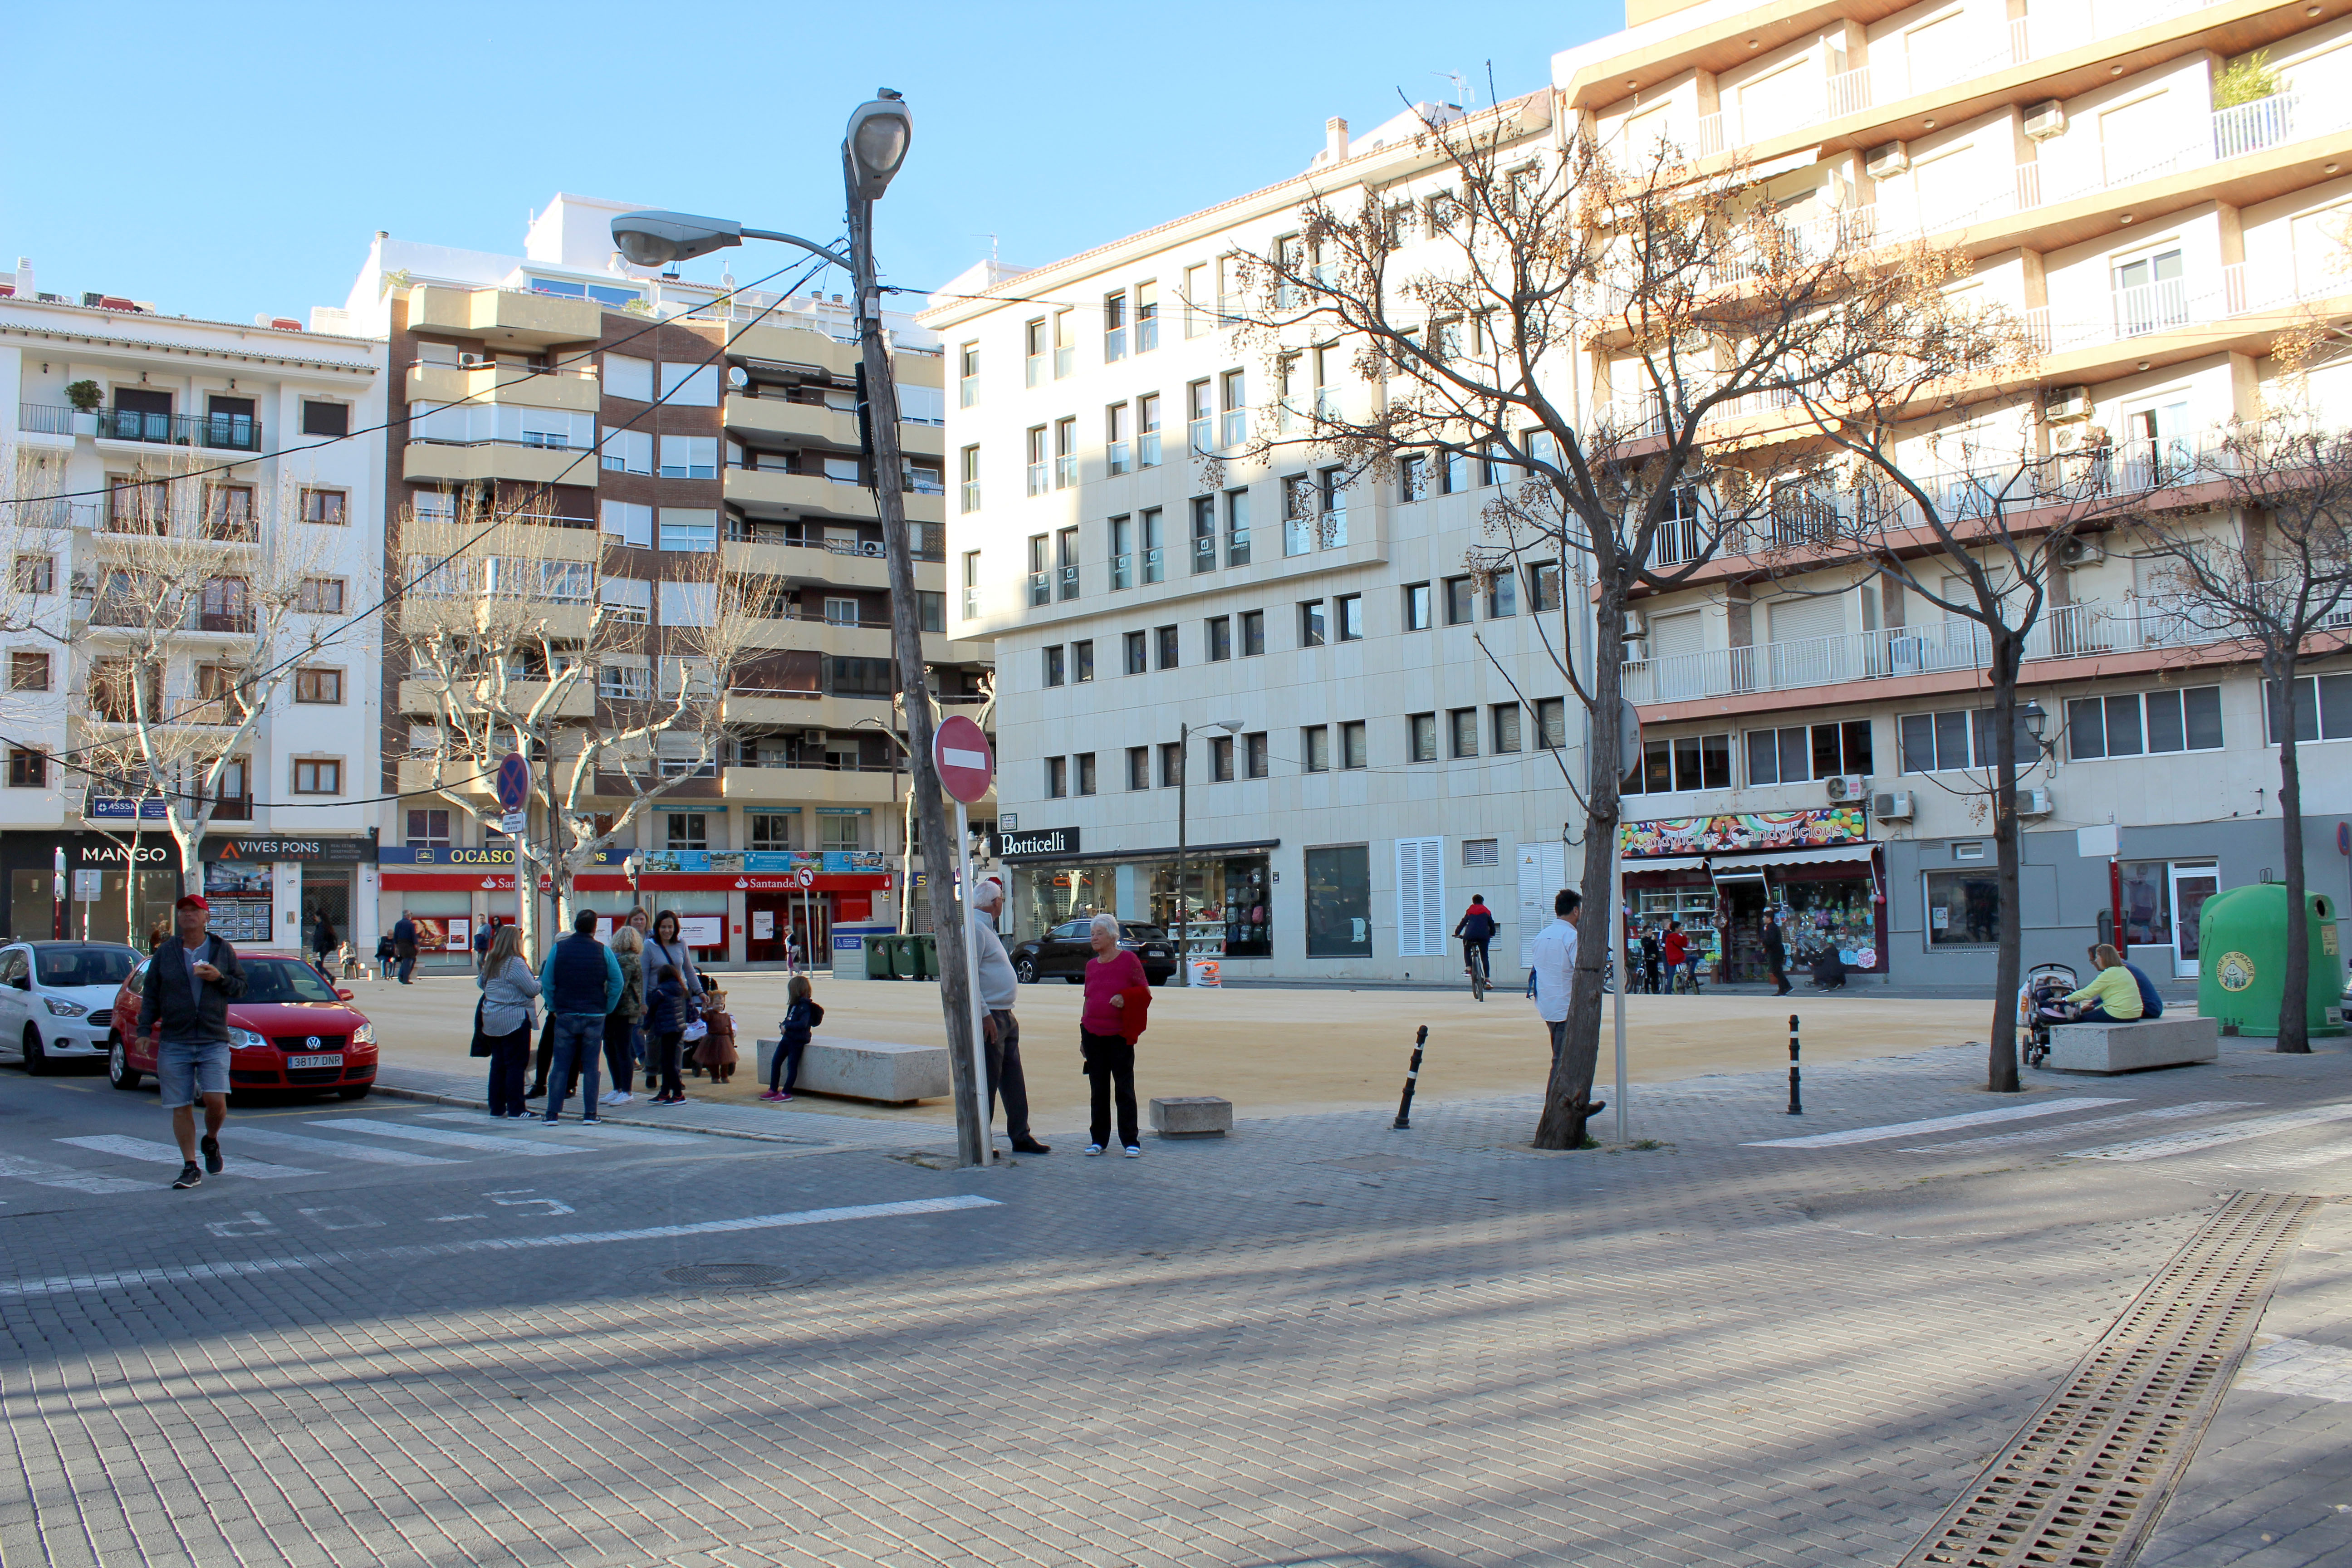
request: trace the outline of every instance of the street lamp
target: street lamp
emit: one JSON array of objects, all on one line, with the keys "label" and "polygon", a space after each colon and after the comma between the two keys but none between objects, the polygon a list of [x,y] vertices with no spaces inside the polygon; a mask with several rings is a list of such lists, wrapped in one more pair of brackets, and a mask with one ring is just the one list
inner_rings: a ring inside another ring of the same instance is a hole
[{"label": "street lamp", "polygon": [[[904,506],[904,479],[892,358],[882,331],[872,240],[872,209],[901,168],[911,142],[911,114],[899,93],[884,88],[850,115],[841,149],[850,239],[846,253],[783,232],[748,228],[733,221],[652,209],[623,215],[611,223],[614,245],[635,266],[658,267],[757,238],[792,245],[850,271],[855,286],[857,334],[862,352],[864,422],[873,460],[877,513],[884,531],[891,604],[893,651],[908,728],[907,749],[922,843],[941,847],[952,844],[932,752],[935,726],[924,668],[919,605]],[[968,927],[960,918],[937,919],[941,900],[934,900],[934,923],[940,956],[942,1003],[952,1070],[959,1080],[959,1162],[968,1167],[987,1162],[987,1089],[972,1073],[973,1038],[967,963]]]},{"label": "street lamp", "polygon": [[[1180,973],[1187,985],[1191,981],[1186,902],[1189,870],[1187,831],[1187,783],[1189,775],[1189,740],[1192,725],[1180,723],[1180,741],[1176,769],[1179,787],[1178,825],[1178,858],[1175,894],[1176,942]],[[1214,721],[1200,727],[1205,730],[1219,730],[1229,736],[1242,729],[1242,720]]]}]

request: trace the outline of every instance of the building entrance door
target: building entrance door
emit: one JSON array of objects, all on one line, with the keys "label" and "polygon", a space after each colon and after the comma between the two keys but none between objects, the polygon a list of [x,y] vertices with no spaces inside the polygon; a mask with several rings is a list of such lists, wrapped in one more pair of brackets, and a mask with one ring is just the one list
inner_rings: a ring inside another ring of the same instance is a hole
[{"label": "building entrance door", "polygon": [[324,914],[341,942],[353,941],[351,924],[351,884],[349,872],[338,872],[311,865],[302,867],[301,899],[301,928],[297,940],[301,950],[309,952],[320,913]]},{"label": "building entrance door", "polygon": [[2198,923],[2203,902],[2218,890],[2218,870],[2214,866],[2173,865],[2171,868],[2171,900],[2176,948],[2175,977],[2194,977],[2199,972],[2199,944]]}]

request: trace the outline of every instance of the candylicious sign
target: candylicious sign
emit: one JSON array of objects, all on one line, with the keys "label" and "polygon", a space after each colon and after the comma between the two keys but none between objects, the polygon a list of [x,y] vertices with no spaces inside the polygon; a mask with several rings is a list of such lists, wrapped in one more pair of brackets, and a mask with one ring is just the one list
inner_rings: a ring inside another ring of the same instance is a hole
[{"label": "candylicious sign", "polygon": [[1633,821],[1621,825],[1622,855],[1628,859],[1734,852],[1780,850],[1867,843],[1868,821],[1861,805]]}]

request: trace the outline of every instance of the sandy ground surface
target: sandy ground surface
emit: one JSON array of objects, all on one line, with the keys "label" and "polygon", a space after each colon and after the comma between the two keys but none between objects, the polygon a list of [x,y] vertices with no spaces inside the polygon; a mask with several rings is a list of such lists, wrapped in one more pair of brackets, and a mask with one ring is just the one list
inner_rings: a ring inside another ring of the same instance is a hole
[{"label": "sandy ground surface", "polygon": [[[1256,1116],[1396,1103],[1417,1027],[1431,1030],[1419,1092],[1445,1099],[1538,1090],[1549,1058],[1547,1038],[1529,1002],[1503,993],[1477,1005],[1464,992],[1160,988],[1139,1054],[1138,1096],[1216,1094],[1233,1100],[1240,1115]],[[1788,1016],[1800,1015],[1805,1061],[1853,1060],[1984,1038],[1991,1009],[1986,1001],[1901,999],[1801,992],[1783,1000],[1755,996],[1627,997],[1629,1078],[1640,1083],[1785,1067]],[[445,1069],[465,1068],[475,990],[469,979],[435,978],[404,988],[387,982],[354,982],[357,1005],[371,1015],[388,1061]],[[1052,982],[1022,987],[1018,1010],[1031,1103],[1042,1125],[1083,1120],[1087,1089],[1076,1065],[1080,987]],[[936,985],[892,982],[832,984],[820,976],[815,995],[827,1011],[820,1037],[945,1044]],[[755,1039],[775,1035],[785,1006],[786,976],[763,973],[725,976],[744,1060],[730,1086],[688,1078],[688,1096],[753,1100],[765,1085],[753,1081]],[[952,1121],[946,1099],[898,1110],[803,1095],[793,1109],[924,1121]],[[1612,1079],[1611,1037],[1604,1026],[1601,1079]]]}]

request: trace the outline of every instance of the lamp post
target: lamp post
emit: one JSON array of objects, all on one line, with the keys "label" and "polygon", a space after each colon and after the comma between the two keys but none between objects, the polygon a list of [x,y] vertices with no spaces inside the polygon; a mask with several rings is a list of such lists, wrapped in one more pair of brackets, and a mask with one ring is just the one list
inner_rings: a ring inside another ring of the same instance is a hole
[{"label": "lamp post", "polygon": [[[1180,739],[1176,770],[1179,788],[1178,822],[1178,858],[1175,893],[1176,941],[1180,976],[1187,986],[1192,983],[1186,900],[1189,873],[1187,793],[1190,725],[1180,723]],[[1214,721],[1201,728],[1218,730],[1229,736],[1242,729],[1242,720]]]},{"label": "lamp post", "polygon": [[[794,246],[847,270],[854,280],[864,380],[861,413],[870,445],[877,511],[884,531],[891,605],[894,656],[909,731],[907,750],[922,841],[930,847],[951,845],[932,748],[934,723],[924,668],[912,553],[905,515],[898,407],[890,353],[883,334],[872,239],[873,204],[883,195],[903,163],[911,141],[911,115],[899,94],[885,88],[849,117],[841,151],[850,238],[847,254],[783,232],[747,228],[738,222],[666,211],[643,211],[620,216],[611,225],[615,245],[633,264],[656,268],[757,238]],[[959,1163],[977,1166],[987,1162],[986,1087],[971,1071],[972,1035],[966,958],[969,931],[950,908],[946,920],[937,918],[942,901],[932,900],[940,958],[942,1006],[958,1100]]]}]

